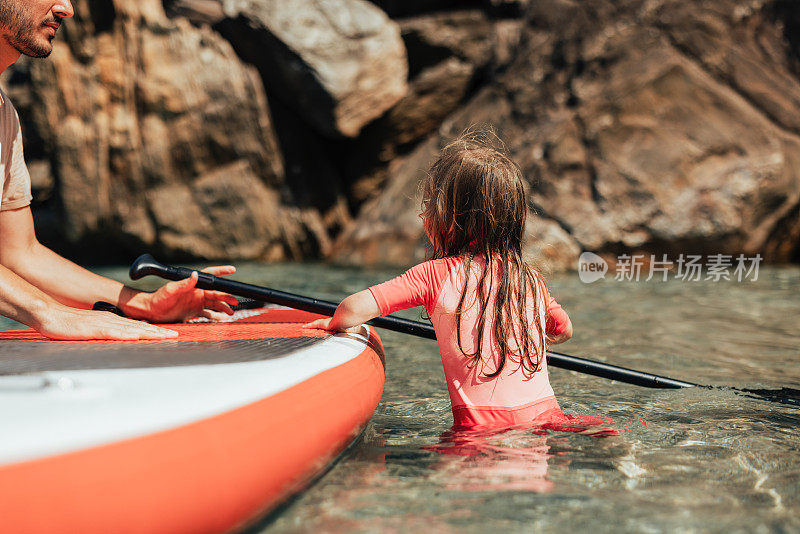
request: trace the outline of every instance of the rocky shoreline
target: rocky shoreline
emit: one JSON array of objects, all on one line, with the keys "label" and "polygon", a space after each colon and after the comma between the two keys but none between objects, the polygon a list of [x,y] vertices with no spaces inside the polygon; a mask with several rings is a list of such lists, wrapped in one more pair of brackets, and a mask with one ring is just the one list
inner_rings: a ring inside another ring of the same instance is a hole
[{"label": "rocky shoreline", "polygon": [[408,1],[144,0],[137,2],[78,0],[49,61],[21,60],[1,81],[20,113],[34,188],[34,212],[41,241],[82,261],[125,261],[145,249],[170,260],[278,260],[325,259],[344,263],[409,265],[425,256],[425,239],[418,216],[418,180],[442,144],[469,127],[493,127],[521,166],[530,186],[529,256],[552,271],[573,268],[580,252],[760,253],[772,262],[800,261],[800,6],[790,1],[721,0],[717,2],[565,0]]}]

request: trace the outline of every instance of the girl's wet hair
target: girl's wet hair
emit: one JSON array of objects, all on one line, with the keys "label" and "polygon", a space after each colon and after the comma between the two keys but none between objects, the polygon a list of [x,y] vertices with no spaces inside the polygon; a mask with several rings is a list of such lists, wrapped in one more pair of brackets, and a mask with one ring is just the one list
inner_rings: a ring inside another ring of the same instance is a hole
[{"label": "girl's wet hair", "polygon": [[[481,269],[478,285],[478,301],[481,309],[478,327],[477,351],[469,354],[464,348],[461,335],[461,317],[468,291],[465,284],[456,310],[459,349],[477,365],[481,361],[480,347],[483,341],[485,324],[489,319],[499,351],[500,359],[496,370],[484,373],[490,377],[499,375],[509,357],[517,356],[524,371],[532,374],[539,369],[545,350],[545,323],[539,319],[547,313],[542,277],[522,259],[522,242],[528,208],[525,187],[521,170],[508,156],[495,135],[481,132],[465,134],[445,147],[424,180],[422,215],[427,233],[433,245],[432,259],[455,256],[463,258],[468,280],[471,269]],[[495,275],[492,258],[498,258],[502,266],[495,296],[496,317],[487,317],[487,310]],[[474,261],[479,254],[486,258],[482,268]],[[528,323],[532,312],[536,328]],[[514,341],[515,351],[511,348],[510,340]],[[529,301],[533,303],[532,309],[527,308]]]}]

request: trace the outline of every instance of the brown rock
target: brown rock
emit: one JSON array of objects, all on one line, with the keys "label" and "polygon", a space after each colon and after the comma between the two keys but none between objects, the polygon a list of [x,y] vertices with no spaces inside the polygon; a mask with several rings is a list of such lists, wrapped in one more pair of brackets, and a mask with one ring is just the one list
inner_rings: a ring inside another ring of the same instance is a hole
[{"label": "brown rock", "polygon": [[[412,77],[409,94],[390,110],[380,125],[388,131],[386,135],[391,144],[402,147],[420,139],[437,128],[447,116],[456,110],[490,68],[498,67],[498,53],[504,62],[510,58],[515,41],[519,40],[520,21],[491,22],[480,10],[468,10],[433,14],[400,20],[401,31],[408,50]],[[395,151],[388,151],[393,157]]]},{"label": "brown rock", "polygon": [[456,9],[474,5],[476,6],[481,4],[481,0],[369,0],[374,4],[378,6],[392,18],[405,17],[431,12],[444,11]]},{"label": "brown rock", "polygon": [[164,6],[167,13],[170,17],[183,17],[197,25],[207,25],[212,26],[220,22],[225,19],[225,15],[222,3],[222,0],[163,0]]},{"label": "brown rock", "polygon": [[340,263],[365,265],[409,265],[425,259],[427,241],[419,217],[421,199],[419,185],[422,174],[436,158],[439,148],[438,139],[432,138],[422,144],[408,157],[395,160],[389,167],[390,180],[380,195],[365,204],[357,221],[346,228],[332,247],[331,259]]},{"label": "brown rock", "polygon": [[[507,70],[443,123],[439,131],[406,158],[405,164],[389,167],[386,189],[367,205],[339,242],[343,251],[353,247],[376,251],[364,261],[411,257],[418,250],[410,222],[415,207],[398,196],[416,187],[408,167],[422,169],[438,147],[473,124],[490,124],[505,141],[531,184],[530,200],[551,231],[569,233],[540,239],[562,243],[553,268],[570,266],[580,248],[609,254],[630,250],[673,253],[762,252],[777,260],[795,259],[800,251],[800,139],[795,122],[799,116],[797,55],[776,17],[776,3],[727,0],[711,4],[628,2],[617,4],[600,1],[571,2],[555,0],[531,3],[521,49]],[[534,257],[545,255],[534,242]],[[548,236],[541,228],[531,235]],[[534,227],[543,223],[534,217]]]},{"label": "brown rock", "polygon": [[[37,226],[53,245],[99,245],[99,252],[133,251],[145,247],[180,256],[286,258],[328,254],[362,263],[412,263],[424,257],[425,241],[418,218],[417,182],[442,144],[472,125],[491,125],[505,141],[530,183],[529,253],[556,270],[572,266],[578,250],[590,249],[610,257],[622,251],[683,252],[760,252],[774,260],[800,259],[800,8],[796,2],[772,0],[721,0],[714,2],[571,0],[398,3],[375,1],[405,18],[394,22],[361,0],[291,4],[260,0],[145,0],[138,2],[77,0],[75,20],[66,22],[50,60],[20,61],[5,77],[4,86],[21,113],[28,157],[35,180]],[[257,65],[261,76],[244,65],[212,26],[233,41],[240,56]],[[401,29],[412,73],[407,82]],[[262,83],[272,86],[271,105],[269,113]],[[344,226],[342,236],[332,248],[329,236]],[[365,203],[353,225],[349,213]],[[176,19],[165,17],[164,4]]]},{"label": "brown rock", "polygon": [[363,126],[381,115],[406,94],[407,61],[398,26],[380,10],[364,0],[334,0],[323,2],[305,0],[288,3],[275,0],[226,0],[223,5],[228,18],[216,26],[245,59],[258,67],[269,90],[291,106],[322,134],[333,137],[356,137]]},{"label": "brown rock", "polygon": [[509,20],[500,20],[494,23],[493,42],[493,68],[498,69],[504,68],[514,59],[520,44],[524,23],[522,20],[511,19]]},{"label": "brown rock", "polygon": [[503,17],[518,17],[524,15],[530,3],[530,0],[486,0],[484,3],[488,12],[494,16]]},{"label": "brown rock", "polygon": [[[65,249],[64,244],[99,243],[95,257],[125,249],[134,252],[147,247],[171,256],[223,258],[275,256],[277,243],[284,258],[314,253],[315,243],[323,249],[328,239],[323,224],[286,206],[284,170],[258,74],[240,63],[229,44],[210,30],[191,27],[185,20],[167,20],[159,1],[142,2],[114,3],[108,20],[100,20],[85,1],[75,3],[77,17],[62,28],[68,43],[58,43],[50,59],[30,61],[30,91],[38,105],[28,107],[36,133],[41,139],[57,185],[55,195],[63,209],[58,248]],[[92,253],[81,245],[78,254]]]},{"label": "brown rock", "polygon": [[[424,70],[411,82],[409,94],[390,110],[381,126],[387,129],[393,144],[400,146],[407,145],[423,137],[437,128],[448,115],[454,111],[467,95],[475,73],[476,66],[453,56],[444,61]],[[395,151],[390,149],[384,157],[386,161],[395,155]]]},{"label": "brown rock", "polygon": [[[251,169],[247,161],[240,160],[227,166],[220,167],[188,184],[172,183],[148,191],[149,206],[159,231],[159,238],[163,246],[181,255],[214,259],[237,258],[258,258],[292,240],[286,240],[285,218],[278,216],[286,211],[277,192],[268,188]],[[288,253],[280,256],[301,257],[300,253],[294,254]]]},{"label": "brown rock", "polygon": [[[269,103],[272,121],[276,132],[285,170],[285,189],[292,203],[310,216],[315,211],[319,212],[323,225],[314,224],[314,228],[323,227],[323,233],[336,232],[350,220],[345,188],[331,152],[330,141],[324,138],[308,124],[302,114],[296,111],[300,104],[288,105],[274,98]],[[165,5],[170,16],[186,18],[194,24],[215,26],[223,31],[230,30],[235,24],[219,24],[226,20],[222,0],[166,0]],[[323,237],[315,232],[317,241]],[[261,53],[257,61],[261,61]],[[268,72],[266,78],[271,78]]]},{"label": "brown rock", "polygon": [[493,41],[494,27],[482,10],[463,10],[459,11],[435,13],[399,20],[403,40],[408,51],[409,70],[412,77],[426,68],[441,62],[451,57],[455,57],[472,65],[477,69],[485,68],[493,58]]},{"label": "brown rock", "polygon": [[345,163],[346,174],[352,184],[350,192],[351,200],[357,206],[376,193],[386,180],[388,163],[398,156],[408,152],[416,143],[438,128],[442,121],[462,104],[491,67],[495,51],[503,49],[502,54],[509,54],[510,44],[506,41],[500,42],[498,28],[505,27],[505,22],[494,24],[481,10],[463,10],[436,13],[398,20],[409,57],[410,72],[409,91],[393,108],[366,128],[353,146]]},{"label": "brown rock", "polygon": [[351,220],[348,204],[347,191],[335,161],[335,146],[307,125],[295,111],[279,102],[273,101],[270,107],[285,165],[286,184],[285,189],[290,192],[293,205],[309,213],[316,212],[321,218],[327,233],[335,233]]},{"label": "brown rock", "polygon": [[797,78],[799,57],[787,50],[787,40],[791,38],[793,16],[800,18],[798,6],[790,7],[793,2],[728,2],[701,4],[690,10],[683,9],[683,2],[672,0],[662,4],[652,15],[654,24],[664,29],[671,43],[689,59],[698,62],[706,72],[722,83],[728,85],[750,101],[757,110],[769,116],[770,120],[796,134],[800,134],[800,114],[785,111],[800,109],[800,85]]},{"label": "brown rock", "polygon": [[[550,108],[534,143],[543,158],[526,157],[536,151],[520,152],[520,161],[529,172],[542,180],[532,199],[570,231],[584,248],[596,250],[645,249],[685,252],[692,250],[754,252],[763,248],[775,218],[762,211],[762,206],[778,206],[782,215],[796,205],[799,175],[791,168],[798,155],[798,139],[768,118],[734,85],[726,83],[680,49],[643,4],[640,11],[630,9],[631,21],[619,12],[607,12],[608,21],[601,31],[592,31],[585,11],[568,15],[574,21],[586,20],[583,34],[551,47],[546,40],[512,68],[518,73],[549,61],[555,51],[568,63],[563,84],[543,85],[539,91],[531,90],[517,102],[545,99]],[[728,44],[717,49],[739,48],[750,22],[726,21]],[[777,76],[792,76],[779,61],[768,65]],[[759,58],[757,47],[743,47],[739,53]],[[783,108],[786,116],[796,116],[800,106]],[[522,83],[515,83],[515,92],[525,95]],[[737,3],[731,1],[725,10],[734,12]],[[573,148],[564,151],[565,138]],[[557,79],[556,72],[541,79]],[[569,68],[580,64],[581,72]]]},{"label": "brown rock", "polygon": [[[428,243],[419,214],[421,209],[420,182],[426,171],[437,157],[440,146],[438,138],[431,138],[420,146],[408,157],[394,162],[390,167],[391,180],[382,194],[366,204],[357,222],[348,227],[333,247],[333,259],[339,263],[376,265],[410,265],[424,260],[428,251]],[[529,212],[525,232],[525,246],[523,252],[527,260],[547,274],[574,268],[581,250],[575,240],[555,222]]]},{"label": "brown rock", "polygon": [[426,135],[438,128],[442,121],[462,103],[472,82],[475,70],[473,66],[452,56],[443,62],[424,70],[410,82],[410,92],[385,115],[367,127],[352,148],[346,162],[346,171],[351,178],[350,199],[358,206],[378,192],[385,182],[389,163]]}]

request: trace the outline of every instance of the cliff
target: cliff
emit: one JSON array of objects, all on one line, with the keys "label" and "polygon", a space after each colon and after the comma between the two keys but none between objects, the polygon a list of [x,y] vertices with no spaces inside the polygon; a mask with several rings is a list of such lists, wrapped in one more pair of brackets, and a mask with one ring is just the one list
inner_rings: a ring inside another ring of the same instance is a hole
[{"label": "cliff", "polygon": [[571,268],[580,252],[759,253],[774,261],[800,261],[800,6],[792,1],[513,0],[408,2],[349,0],[282,2],[275,0],[144,0],[137,2],[78,0],[75,19],[64,23],[51,59],[18,61],[2,82],[22,116],[27,158],[34,180],[36,225],[43,241],[78,258],[123,261],[146,248],[171,259],[278,259],[327,258],[342,262],[409,264],[424,257],[425,239],[418,217],[417,183],[440,147],[467,127],[493,126],[522,168],[530,186],[529,255],[551,269]]}]

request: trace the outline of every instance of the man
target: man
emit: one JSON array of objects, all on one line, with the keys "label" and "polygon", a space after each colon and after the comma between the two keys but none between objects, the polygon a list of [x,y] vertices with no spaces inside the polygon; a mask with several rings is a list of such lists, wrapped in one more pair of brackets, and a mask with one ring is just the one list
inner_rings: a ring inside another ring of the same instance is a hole
[{"label": "man", "polygon": [[[54,339],[153,339],[177,336],[176,332],[140,321],[124,318],[111,313],[90,311],[94,301],[104,301],[116,304],[128,317],[157,322],[172,322],[198,316],[210,317],[221,312],[231,314],[237,299],[224,293],[196,289],[197,274],[186,280],[167,284],[154,293],[141,292],[90,272],[61,257],[39,243],[35,235],[30,207],[31,195],[30,178],[24,161],[19,119],[7,96],[0,89],[0,178],[3,184],[0,200],[0,314],[25,324]],[[62,21],[74,15],[70,0],[0,0],[0,72],[4,71],[22,55],[40,58],[48,57],[52,50],[54,38]],[[214,275],[228,275],[236,270],[231,265],[206,269]]]}]

